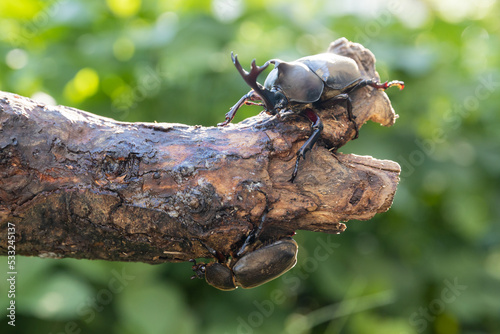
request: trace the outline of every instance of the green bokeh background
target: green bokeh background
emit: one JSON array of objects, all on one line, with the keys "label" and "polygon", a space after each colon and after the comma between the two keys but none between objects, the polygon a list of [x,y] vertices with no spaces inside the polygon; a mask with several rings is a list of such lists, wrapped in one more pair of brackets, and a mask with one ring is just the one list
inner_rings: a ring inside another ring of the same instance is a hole
[{"label": "green bokeh background", "polygon": [[[230,50],[237,52],[243,65],[256,58],[259,65],[271,58],[289,60],[324,51],[331,41],[343,36],[370,48],[377,58],[377,69],[383,79],[405,80],[405,91],[393,89],[387,91],[400,118],[391,129],[370,122],[361,129],[360,137],[340,150],[398,162],[402,165],[401,181],[391,210],[365,222],[351,221],[342,236],[298,231],[296,239],[300,246],[297,266],[281,278],[254,289],[222,293],[199,280],[190,280],[190,263],[155,265],[82,260],[17,257],[16,304],[16,328],[7,325],[7,258],[1,257],[0,332],[5,333],[390,333],[500,333],[500,112],[500,4],[493,0],[459,1],[448,0],[362,1],[312,1],[175,0],[153,1],[16,0],[0,2],[0,89],[49,102],[71,106],[124,121],[173,122],[211,126],[223,120],[225,111],[249,90],[230,62]],[[260,112],[258,107],[242,107],[235,122]]]}]

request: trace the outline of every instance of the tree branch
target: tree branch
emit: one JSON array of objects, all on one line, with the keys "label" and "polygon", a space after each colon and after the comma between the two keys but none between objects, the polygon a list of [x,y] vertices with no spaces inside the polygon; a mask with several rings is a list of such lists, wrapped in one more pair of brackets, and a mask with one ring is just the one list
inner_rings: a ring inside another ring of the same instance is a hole
[{"label": "tree branch", "polygon": [[[258,224],[267,205],[269,210],[261,236],[263,240],[291,235],[297,229],[336,233],[344,232],[345,226],[341,221],[353,219],[366,220],[390,208],[399,178],[400,166],[394,162],[349,154],[333,153],[329,148],[341,147],[354,136],[354,128],[342,106],[326,106],[318,112],[325,125],[321,140],[300,164],[298,175],[293,184],[289,182],[298,149],[310,133],[310,124],[297,114],[279,118],[262,114],[223,128],[149,123],[123,123],[64,106],[47,106],[17,95],[0,92],[0,233],[7,236],[7,222],[16,225],[16,254],[24,255],[83,258],[156,263],[211,256],[199,240],[225,254],[231,254]],[[359,127],[369,119],[389,127],[396,117],[385,92],[366,87],[352,94],[354,114]],[[361,46],[340,38],[329,47],[335,52],[356,59],[364,76],[376,78],[373,55]],[[0,254],[7,254],[7,238],[1,237]]]}]

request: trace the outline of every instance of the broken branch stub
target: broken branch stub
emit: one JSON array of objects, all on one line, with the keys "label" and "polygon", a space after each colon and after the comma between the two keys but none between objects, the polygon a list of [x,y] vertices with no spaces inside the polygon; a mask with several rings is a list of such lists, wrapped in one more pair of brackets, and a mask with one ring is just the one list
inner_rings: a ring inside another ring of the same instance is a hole
[{"label": "broken branch stub", "polygon": [[[342,222],[352,219],[365,220],[390,208],[399,178],[400,166],[395,162],[350,154],[332,153],[330,148],[343,146],[354,134],[354,128],[342,106],[327,106],[317,112],[325,123],[321,140],[300,164],[298,176],[293,183],[288,182],[295,163],[295,153],[310,133],[310,124],[299,116],[291,115],[280,119],[262,114],[223,128],[159,123],[123,123],[64,106],[46,106],[17,95],[0,92],[0,233],[6,235],[8,223],[16,225],[16,254],[28,255],[98,259],[155,263],[181,261],[211,255],[200,241],[226,255],[232,254],[258,224],[267,205],[269,211],[260,238],[264,240],[284,237],[299,229],[339,234],[346,228]],[[360,128],[368,119],[384,125],[392,125],[396,117],[386,93],[366,86],[353,94],[353,112]],[[331,44],[330,50],[354,58],[365,76],[377,78],[373,55],[361,46],[341,39]],[[7,239],[1,238],[0,254],[7,254]]]}]

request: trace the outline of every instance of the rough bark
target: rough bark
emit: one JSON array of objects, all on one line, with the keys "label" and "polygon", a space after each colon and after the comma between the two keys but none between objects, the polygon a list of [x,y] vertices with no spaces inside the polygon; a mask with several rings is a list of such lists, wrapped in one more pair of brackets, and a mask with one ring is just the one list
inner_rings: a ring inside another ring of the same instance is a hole
[{"label": "rough bark", "polygon": [[[249,233],[258,226],[266,206],[269,210],[261,236],[262,240],[287,236],[299,229],[339,234],[347,227],[341,222],[353,219],[366,220],[390,208],[399,178],[400,166],[394,162],[332,151],[353,138],[354,128],[342,106],[325,105],[318,112],[325,126],[321,140],[300,164],[299,172],[294,184],[289,181],[295,162],[296,152],[310,133],[310,125],[302,116],[292,115],[280,118],[262,114],[223,128],[157,123],[123,123],[64,106],[47,106],[14,94],[0,92],[0,254],[7,254],[7,223],[16,224],[16,254],[28,255],[149,262],[181,261],[210,255],[200,241],[227,255],[238,248]],[[386,93],[366,86],[352,95],[354,112],[359,127],[369,119],[389,127],[396,117]],[[340,39],[331,44],[330,51],[355,58],[366,77],[378,78],[372,53],[360,45]]]}]

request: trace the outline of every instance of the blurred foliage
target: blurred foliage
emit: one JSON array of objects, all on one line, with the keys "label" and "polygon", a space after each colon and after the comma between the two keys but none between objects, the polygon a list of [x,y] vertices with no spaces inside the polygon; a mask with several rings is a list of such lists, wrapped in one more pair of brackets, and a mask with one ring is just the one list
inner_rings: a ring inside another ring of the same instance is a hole
[{"label": "blurred foliage", "polygon": [[[128,0],[87,1],[79,0],[20,0],[0,2],[0,89],[52,103],[68,105],[124,121],[175,122],[211,126],[223,120],[225,111],[249,90],[230,62],[230,50],[239,54],[243,65],[256,58],[258,65],[273,57],[288,60],[324,51],[331,41],[343,36],[370,48],[377,58],[377,67],[382,79],[404,79],[407,89],[387,91],[400,118],[391,129],[368,123],[361,130],[360,137],[340,150],[394,160],[402,165],[401,181],[392,209],[367,222],[349,222],[347,232],[337,236],[299,231],[296,238],[300,246],[298,265],[283,277],[255,289],[221,292],[196,279],[192,281],[189,263],[157,265],[64,259],[60,260],[18,257],[16,333],[407,333],[500,333],[500,115],[498,111],[500,99],[500,4],[493,0],[460,1],[442,0],[369,1],[325,1],[162,0],[154,1]],[[258,107],[242,107],[236,122],[259,112]],[[7,306],[6,280],[2,278],[0,304],[4,313]],[[2,316],[2,333],[13,332]],[[330,242],[334,244],[327,253],[316,249]]]}]

